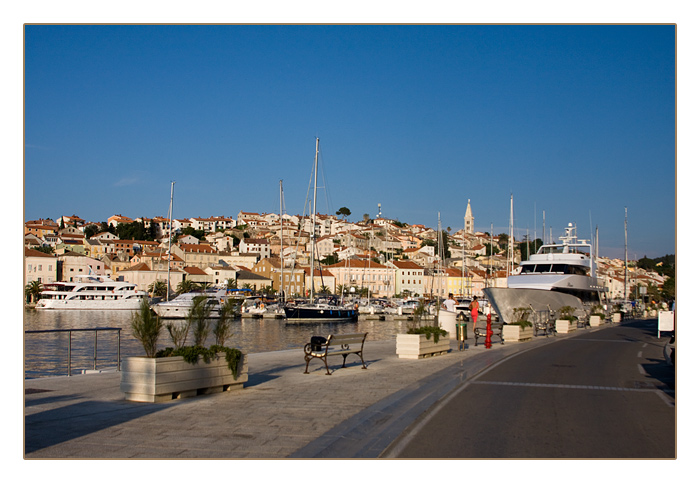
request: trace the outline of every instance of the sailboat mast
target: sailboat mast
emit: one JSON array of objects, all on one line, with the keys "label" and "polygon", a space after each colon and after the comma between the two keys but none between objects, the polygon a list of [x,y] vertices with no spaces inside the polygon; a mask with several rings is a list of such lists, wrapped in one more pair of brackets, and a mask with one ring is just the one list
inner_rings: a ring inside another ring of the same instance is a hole
[{"label": "sailboat mast", "polygon": [[169,300],[170,288],[170,280],[171,258],[172,234],[172,220],[173,202],[174,186],[175,182],[171,180],[171,191],[169,211],[169,230],[168,253],[168,258],[167,281],[167,285],[166,300]]},{"label": "sailboat mast", "polygon": [[624,252],[625,256],[624,284],[623,300],[627,300],[628,288],[628,264],[627,241],[628,243],[627,236],[627,207],[625,207],[625,222],[624,226],[625,230],[625,248]]},{"label": "sailboat mast", "polygon": [[438,309],[441,306],[440,301],[440,296],[442,292],[443,288],[442,284],[443,282],[442,278],[442,274],[443,254],[444,256],[442,241],[442,228],[441,221],[440,212],[438,212],[438,231],[437,235],[438,249],[438,292],[437,305]]},{"label": "sailboat mast", "polygon": [[285,298],[284,293],[284,275],[283,240],[283,184],[282,180],[279,181],[280,193],[280,263],[281,267],[280,276],[280,299],[283,303]]},{"label": "sailboat mast", "polygon": [[316,145],[314,165],[314,184],[313,199],[312,222],[311,245],[311,264],[310,262],[311,273],[310,303],[313,303],[314,291],[314,264],[315,242],[316,212],[317,190],[318,155],[319,153],[319,138],[316,138]]}]

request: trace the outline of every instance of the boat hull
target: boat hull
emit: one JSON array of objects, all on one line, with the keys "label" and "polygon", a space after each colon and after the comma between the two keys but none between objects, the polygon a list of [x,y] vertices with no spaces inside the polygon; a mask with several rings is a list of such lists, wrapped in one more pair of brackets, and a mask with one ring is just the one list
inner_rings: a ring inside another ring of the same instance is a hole
[{"label": "boat hull", "polygon": [[552,310],[557,311],[565,306],[570,306],[577,310],[573,314],[581,316],[585,314],[585,310],[584,305],[580,298],[573,295],[551,290],[545,290],[521,288],[496,288],[492,287],[483,289],[485,295],[498,315],[501,321],[505,323],[511,323],[513,320],[513,309],[521,307],[530,307],[536,311]]},{"label": "boat hull", "polygon": [[354,309],[336,308],[325,308],[297,306],[293,306],[291,307],[285,307],[285,315],[288,320],[319,320],[350,321],[357,320],[358,316],[358,312]]},{"label": "boat hull", "polygon": [[133,299],[116,300],[112,301],[90,300],[52,300],[44,299],[39,302],[36,307],[37,310],[138,310],[141,302],[141,298],[131,298]]}]

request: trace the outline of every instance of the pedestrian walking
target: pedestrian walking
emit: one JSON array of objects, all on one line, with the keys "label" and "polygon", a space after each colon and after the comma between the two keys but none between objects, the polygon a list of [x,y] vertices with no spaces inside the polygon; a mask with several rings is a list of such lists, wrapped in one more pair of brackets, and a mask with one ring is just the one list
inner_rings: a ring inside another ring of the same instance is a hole
[{"label": "pedestrian walking", "polygon": [[470,304],[468,308],[470,310],[473,322],[473,329],[475,329],[478,317],[479,304],[477,298],[475,297]]}]

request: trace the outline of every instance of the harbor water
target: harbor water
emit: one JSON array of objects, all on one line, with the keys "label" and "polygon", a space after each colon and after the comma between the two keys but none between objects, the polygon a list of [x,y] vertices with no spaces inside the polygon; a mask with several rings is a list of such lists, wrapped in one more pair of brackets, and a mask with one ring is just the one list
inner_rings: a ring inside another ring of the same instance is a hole
[{"label": "harbor water", "polygon": [[[125,357],[145,355],[143,348],[131,331],[131,311],[118,310],[108,311],[78,310],[44,310],[24,309],[24,330],[88,329],[101,328],[121,328],[119,337],[116,331],[98,331],[96,340],[95,331],[74,332],[70,335],[71,375],[87,370],[107,370],[116,368],[119,348],[122,361]],[[399,333],[404,333],[410,323],[405,320],[367,320],[362,318],[355,322],[334,322],[288,323],[286,319],[238,318],[232,321],[232,335],[226,345],[251,353],[296,349],[300,351],[313,335],[321,335],[368,332],[368,340],[389,340]],[[69,334],[65,332],[55,333],[24,334],[24,360],[25,378],[68,375]],[[165,327],[158,342],[159,349],[173,346]],[[215,343],[211,331],[206,345]],[[193,340],[190,332],[188,344]]]}]

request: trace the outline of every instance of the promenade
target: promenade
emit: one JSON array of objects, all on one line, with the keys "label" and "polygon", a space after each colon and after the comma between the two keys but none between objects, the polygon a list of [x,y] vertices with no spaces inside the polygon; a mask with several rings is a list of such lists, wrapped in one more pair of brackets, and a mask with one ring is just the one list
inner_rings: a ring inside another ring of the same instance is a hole
[{"label": "promenade", "polygon": [[25,380],[25,459],[76,459],[139,458],[143,459],[234,458],[259,459],[292,458],[379,458],[402,433],[435,403],[459,385],[485,369],[518,352],[551,343],[570,335],[539,337],[525,343],[495,344],[488,350],[481,344],[475,348],[470,334],[469,349],[457,351],[457,341],[452,340],[449,354],[420,360],[399,359],[395,353],[395,340],[365,343],[365,360],[369,369],[363,370],[358,358],[349,356],[347,368],[340,368],[343,358],[332,358],[332,376],[327,376],[322,360],[312,360],[308,374],[304,374],[303,349],[249,354],[249,379],[245,389],[154,404],[125,401],[119,387],[121,373],[113,372]]}]

